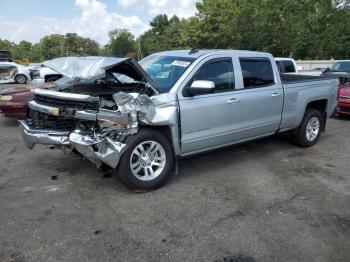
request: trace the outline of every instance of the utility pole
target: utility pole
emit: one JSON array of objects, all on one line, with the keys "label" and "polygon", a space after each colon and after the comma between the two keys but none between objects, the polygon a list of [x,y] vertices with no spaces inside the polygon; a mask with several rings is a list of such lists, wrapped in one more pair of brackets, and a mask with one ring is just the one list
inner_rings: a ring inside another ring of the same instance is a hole
[{"label": "utility pole", "polygon": [[144,59],[143,58],[141,48],[141,40],[139,36],[138,41],[138,52],[137,50],[138,54],[138,60]]}]

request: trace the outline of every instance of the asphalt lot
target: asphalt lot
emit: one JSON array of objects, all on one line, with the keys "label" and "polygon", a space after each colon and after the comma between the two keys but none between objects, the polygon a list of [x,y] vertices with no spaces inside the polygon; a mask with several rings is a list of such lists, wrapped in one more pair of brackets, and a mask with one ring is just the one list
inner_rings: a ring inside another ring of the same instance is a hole
[{"label": "asphalt lot", "polygon": [[274,261],[350,261],[350,120],[331,119],[326,132],[316,147],[304,149],[295,146],[283,137],[274,137],[232,147],[181,161],[179,165],[179,174],[173,177],[165,187],[154,192],[139,194],[129,191],[114,178],[96,170],[94,166],[76,156],[66,155],[44,146],[38,146],[32,151],[27,150],[22,143],[16,121],[0,118],[0,261],[243,261],[247,262]]}]

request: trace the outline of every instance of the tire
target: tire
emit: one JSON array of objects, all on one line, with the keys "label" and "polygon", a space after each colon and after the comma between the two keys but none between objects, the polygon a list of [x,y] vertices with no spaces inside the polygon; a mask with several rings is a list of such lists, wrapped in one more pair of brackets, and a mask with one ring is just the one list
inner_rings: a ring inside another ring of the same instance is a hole
[{"label": "tire", "polygon": [[[159,131],[148,128],[141,129],[137,134],[129,137],[126,140],[127,149],[122,156],[118,167],[115,171],[118,178],[124,185],[131,189],[151,191],[161,187],[169,178],[173,172],[175,159],[172,147],[167,137]],[[147,150],[151,149],[151,153]]]},{"label": "tire", "polygon": [[19,74],[15,76],[15,82],[18,84],[25,84],[27,82],[27,78],[26,76],[22,74]]},{"label": "tire", "polygon": [[44,81],[48,83],[49,82],[54,82],[60,79],[60,77],[52,76],[54,77],[48,77],[46,81]]},{"label": "tire", "polygon": [[323,122],[321,112],[318,110],[310,108],[306,110],[303,120],[297,131],[295,139],[295,142],[299,145],[306,148],[308,147],[312,147],[313,146],[318,142],[322,132]]}]

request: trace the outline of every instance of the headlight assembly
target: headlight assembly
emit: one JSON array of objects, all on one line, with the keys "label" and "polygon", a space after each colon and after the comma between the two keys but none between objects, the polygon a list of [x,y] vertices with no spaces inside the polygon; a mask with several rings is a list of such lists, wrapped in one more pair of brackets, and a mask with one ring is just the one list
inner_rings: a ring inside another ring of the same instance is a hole
[{"label": "headlight assembly", "polygon": [[11,101],[13,97],[9,95],[3,95],[5,96],[0,96],[0,101]]}]

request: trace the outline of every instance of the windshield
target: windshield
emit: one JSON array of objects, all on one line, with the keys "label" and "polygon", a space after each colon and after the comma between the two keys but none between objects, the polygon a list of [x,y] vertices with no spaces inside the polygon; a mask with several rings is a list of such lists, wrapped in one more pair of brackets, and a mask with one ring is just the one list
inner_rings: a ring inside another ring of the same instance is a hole
[{"label": "windshield", "polygon": [[343,62],[338,62],[329,70],[332,72],[349,72],[350,70],[350,61],[341,61]]},{"label": "windshield", "polygon": [[192,64],[195,59],[187,57],[166,56],[156,55],[152,55],[147,57],[139,62],[140,66],[144,69],[154,82],[158,85],[160,93],[164,93],[169,92],[172,87],[182,75],[188,67]]}]

